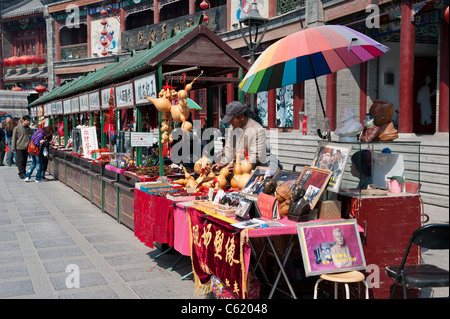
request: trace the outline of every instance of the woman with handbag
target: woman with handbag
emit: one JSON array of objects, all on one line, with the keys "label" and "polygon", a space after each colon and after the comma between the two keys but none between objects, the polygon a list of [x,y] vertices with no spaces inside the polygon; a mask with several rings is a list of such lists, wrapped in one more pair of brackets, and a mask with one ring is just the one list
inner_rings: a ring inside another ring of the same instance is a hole
[{"label": "woman with handbag", "polygon": [[39,182],[44,181],[42,178],[42,164],[44,160],[44,156],[40,150],[40,145],[46,141],[49,137],[53,135],[53,129],[50,125],[46,127],[40,128],[32,135],[29,147],[28,148],[28,152],[31,157],[32,161],[31,165],[27,171],[25,177],[24,181],[26,182],[30,181],[30,177],[36,167],[36,173],[35,182]]}]

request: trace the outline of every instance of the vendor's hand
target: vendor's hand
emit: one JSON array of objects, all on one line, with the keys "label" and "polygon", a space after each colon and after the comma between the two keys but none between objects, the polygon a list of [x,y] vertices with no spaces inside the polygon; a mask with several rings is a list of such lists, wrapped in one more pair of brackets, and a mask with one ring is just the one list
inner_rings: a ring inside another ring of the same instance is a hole
[{"label": "vendor's hand", "polygon": [[226,166],[226,164],[222,163],[216,163],[210,168],[213,170],[219,170]]}]

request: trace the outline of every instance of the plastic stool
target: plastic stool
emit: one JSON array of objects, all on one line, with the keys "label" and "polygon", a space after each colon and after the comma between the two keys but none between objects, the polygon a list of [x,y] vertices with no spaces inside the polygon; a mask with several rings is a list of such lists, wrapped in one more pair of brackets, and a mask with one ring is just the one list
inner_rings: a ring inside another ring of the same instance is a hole
[{"label": "plastic stool", "polygon": [[368,286],[364,274],[358,271],[352,271],[348,272],[329,274],[324,274],[320,275],[320,278],[316,281],[314,289],[314,299],[317,299],[317,295],[318,287],[319,283],[324,280],[336,283],[335,284],[334,294],[335,294],[334,298],[337,299],[338,295],[338,283],[344,283],[345,285],[346,295],[346,299],[349,299],[349,290],[348,283],[353,283],[362,282],[365,286],[365,293],[366,299],[369,299],[369,295]]}]

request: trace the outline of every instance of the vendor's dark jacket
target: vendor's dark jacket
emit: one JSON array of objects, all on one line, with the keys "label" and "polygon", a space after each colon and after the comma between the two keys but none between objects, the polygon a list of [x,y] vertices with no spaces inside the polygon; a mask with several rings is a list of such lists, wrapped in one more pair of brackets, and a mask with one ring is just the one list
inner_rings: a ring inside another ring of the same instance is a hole
[{"label": "vendor's dark jacket", "polygon": [[17,150],[26,150],[31,140],[31,136],[33,135],[33,131],[29,126],[25,127],[23,125],[19,124],[14,128],[13,133],[11,149],[12,151]]}]

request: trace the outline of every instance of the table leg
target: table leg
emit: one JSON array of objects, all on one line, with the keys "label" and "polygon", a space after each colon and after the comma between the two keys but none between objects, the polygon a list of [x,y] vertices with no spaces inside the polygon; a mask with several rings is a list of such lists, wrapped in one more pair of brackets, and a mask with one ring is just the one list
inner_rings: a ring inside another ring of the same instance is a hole
[{"label": "table leg", "polygon": [[251,250],[251,252],[256,261],[256,263],[254,267],[259,269],[261,272],[264,279],[266,283],[269,283],[269,280],[265,271],[260,263],[262,257],[267,246],[267,241],[264,241],[264,243],[260,253],[259,256],[257,254],[250,240],[248,242],[250,246]]},{"label": "table leg", "polygon": [[294,291],[287,275],[284,268],[285,265],[291,252],[294,245],[294,241],[295,235],[292,235],[289,244],[282,263],[270,238],[271,237],[267,237],[267,240],[272,250],[279,267],[280,267],[280,271],[277,275],[276,279],[274,283],[271,291],[269,295],[268,299],[271,299],[281,277],[282,274],[286,282],[291,293],[291,296],[295,299],[297,299],[296,295]]},{"label": "table leg", "polygon": [[159,254],[152,258],[155,259],[156,259],[172,250],[173,248],[174,247],[169,247],[169,248]]}]

